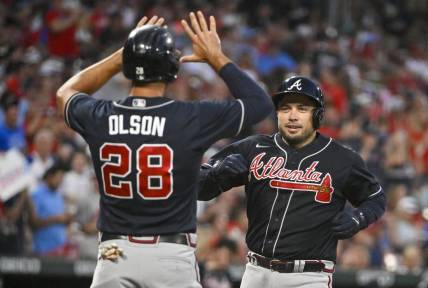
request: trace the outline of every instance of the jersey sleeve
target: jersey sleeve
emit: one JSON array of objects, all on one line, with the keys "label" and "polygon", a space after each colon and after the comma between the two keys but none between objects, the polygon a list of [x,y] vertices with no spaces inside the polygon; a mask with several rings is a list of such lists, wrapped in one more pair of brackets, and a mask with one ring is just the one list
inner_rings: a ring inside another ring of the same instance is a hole
[{"label": "jersey sleeve", "polygon": [[275,110],[271,98],[261,86],[244,71],[232,63],[228,63],[219,71],[219,75],[224,81],[234,98],[241,100],[245,110],[243,125],[245,127],[256,124],[265,118]]},{"label": "jersey sleeve", "polygon": [[344,193],[346,197],[354,206],[358,206],[364,201],[381,193],[382,193],[382,188],[376,178],[368,169],[365,163],[359,154],[353,152],[353,163],[346,181],[345,186]]},{"label": "jersey sleeve", "polygon": [[199,179],[199,183],[198,200],[207,201],[212,199],[219,195],[223,192],[228,190],[232,187],[240,186],[245,184],[245,179],[241,178],[228,178],[227,180],[219,181],[219,179],[212,177],[211,170],[219,163],[228,156],[232,154],[239,154],[243,155],[239,142],[236,142],[228,146],[227,146],[212,157],[210,159],[207,163],[202,164],[200,171]]},{"label": "jersey sleeve", "polygon": [[239,134],[243,125],[245,114],[244,106],[242,100],[239,99],[222,103],[220,102],[199,102],[199,109],[198,119],[199,125],[199,131],[197,139],[197,146],[205,148],[210,146],[219,139],[232,137]]},{"label": "jersey sleeve", "polygon": [[217,163],[221,161],[228,156],[234,154],[243,154],[241,150],[242,150],[240,145],[239,145],[241,141],[240,141],[233,143],[225,147],[221,150],[212,156],[207,163],[203,165],[209,166],[213,166],[217,164]]},{"label": "jersey sleeve", "polygon": [[65,121],[68,126],[80,134],[84,134],[85,131],[90,124],[93,123],[95,112],[96,107],[100,100],[97,100],[84,93],[76,93],[68,100],[66,104],[64,113],[65,117]]}]

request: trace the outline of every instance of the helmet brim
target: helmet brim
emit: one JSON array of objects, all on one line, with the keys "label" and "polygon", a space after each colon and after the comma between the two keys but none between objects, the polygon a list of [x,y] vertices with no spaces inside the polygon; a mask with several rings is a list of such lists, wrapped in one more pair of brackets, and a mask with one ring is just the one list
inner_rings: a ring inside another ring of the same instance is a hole
[{"label": "helmet brim", "polygon": [[322,107],[322,104],[310,94],[304,92],[288,91],[283,91],[273,94],[272,99],[276,109],[278,109],[278,106],[283,99],[285,95],[293,94],[295,95],[302,96],[302,95],[307,97],[315,103],[317,107]]}]

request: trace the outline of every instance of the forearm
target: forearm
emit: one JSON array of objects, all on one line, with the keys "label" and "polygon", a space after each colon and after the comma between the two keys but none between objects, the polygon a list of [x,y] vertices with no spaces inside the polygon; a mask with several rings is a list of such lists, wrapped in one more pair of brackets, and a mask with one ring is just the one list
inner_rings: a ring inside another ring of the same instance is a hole
[{"label": "forearm", "polygon": [[202,167],[200,171],[199,179],[199,183],[198,200],[204,201],[208,201],[214,198],[219,195],[223,192],[221,188],[218,184],[216,180],[210,175],[210,168],[206,167]]},{"label": "forearm", "polygon": [[46,218],[43,219],[36,216],[36,217],[33,218],[31,222],[33,227],[38,229],[41,228],[52,225],[53,224],[57,224],[61,222],[57,221],[57,216],[53,216]]},{"label": "forearm", "polygon": [[20,193],[22,194],[18,196],[20,197],[19,198],[12,207],[6,209],[5,214],[6,217],[8,221],[12,223],[16,222],[21,214],[22,214],[26,199],[24,193],[26,193],[25,191]]},{"label": "forearm", "polygon": [[78,92],[83,92],[88,94],[92,94],[99,89],[109,80],[116,74],[121,71],[122,65],[122,48],[106,58],[94,64],[80,72],[68,80],[60,89],[72,89]]},{"label": "forearm", "polygon": [[386,207],[386,200],[385,195],[382,193],[373,198],[369,198],[360,204],[357,209],[358,211],[356,212],[362,212],[364,221],[363,221],[361,229],[362,228],[363,229],[375,222],[384,214]]},{"label": "forearm", "polygon": [[58,107],[61,113],[63,113],[65,104],[70,97],[78,92],[82,92],[90,95],[99,89],[116,74],[121,71],[122,65],[122,48],[113,54],[89,67],[80,72],[71,78],[61,86],[57,92]]},{"label": "forearm", "polygon": [[92,222],[83,224],[81,228],[84,233],[89,234],[96,234],[98,230],[97,229],[96,225],[96,221],[94,221]]},{"label": "forearm", "polygon": [[62,223],[61,218],[64,215],[58,215],[52,216],[45,218],[40,218],[37,213],[33,203],[30,201],[28,201],[28,205],[27,205],[29,213],[29,217],[30,225],[34,228],[42,228],[53,224]]},{"label": "forearm", "polygon": [[213,57],[211,61],[209,62],[208,62],[217,73],[221,73],[220,72],[224,66],[225,67],[228,64],[233,62],[226,56],[222,53],[216,57]]},{"label": "forearm", "polygon": [[261,87],[242,70],[232,63],[227,63],[219,72],[219,74],[226,84],[234,97],[243,100],[246,111],[246,123],[251,125],[261,121],[273,111],[273,103],[268,95]]},{"label": "forearm", "polygon": [[[238,154],[232,154],[226,158],[219,164],[212,166],[208,164],[203,164],[200,171],[199,182],[198,200],[211,200],[223,192],[235,187],[244,185],[247,181],[247,167],[242,163],[236,162],[240,159],[234,156]],[[239,167],[240,163],[242,167]]]}]

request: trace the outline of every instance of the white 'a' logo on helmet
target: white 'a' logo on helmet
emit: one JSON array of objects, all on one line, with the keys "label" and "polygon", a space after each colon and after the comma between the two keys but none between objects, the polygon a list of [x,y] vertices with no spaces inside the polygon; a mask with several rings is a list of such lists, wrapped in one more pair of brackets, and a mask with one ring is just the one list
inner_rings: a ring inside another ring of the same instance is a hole
[{"label": "white 'a' logo on helmet", "polygon": [[303,79],[299,79],[293,83],[287,90],[293,90],[291,89],[295,88],[300,91],[301,89],[302,91],[302,85],[301,80]]}]

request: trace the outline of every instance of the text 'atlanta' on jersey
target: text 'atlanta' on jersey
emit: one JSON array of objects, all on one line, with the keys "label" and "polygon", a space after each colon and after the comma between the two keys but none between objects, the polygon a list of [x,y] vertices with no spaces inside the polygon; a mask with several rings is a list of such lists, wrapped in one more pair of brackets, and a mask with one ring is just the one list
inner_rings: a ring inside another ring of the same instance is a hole
[{"label": "text 'atlanta' on jersey", "polygon": [[[286,144],[279,133],[270,136],[262,135],[252,136],[228,146],[212,157],[206,167],[208,169],[230,154],[241,154],[249,165],[248,179],[236,179],[232,186],[245,185],[247,200],[248,231],[246,237],[247,246],[252,251],[266,257],[289,260],[310,259],[336,260],[336,250],[337,242],[331,230],[331,219],[342,211],[347,199],[356,207],[366,199],[377,196],[382,190],[376,179],[367,169],[362,159],[356,152],[344,147],[332,139],[317,133],[315,140],[302,148],[296,149]],[[216,196],[214,189],[202,186],[198,199],[207,200]]]}]

